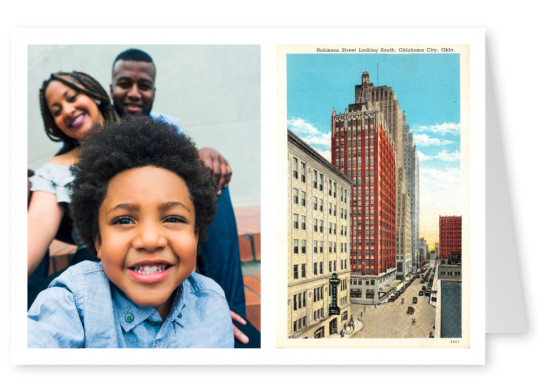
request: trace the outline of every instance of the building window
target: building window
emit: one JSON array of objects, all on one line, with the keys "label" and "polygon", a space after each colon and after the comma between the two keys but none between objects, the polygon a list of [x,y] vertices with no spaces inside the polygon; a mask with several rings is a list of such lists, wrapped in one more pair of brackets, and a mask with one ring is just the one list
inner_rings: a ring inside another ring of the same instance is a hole
[{"label": "building window", "polygon": [[306,206],[306,194],[305,192],[301,192],[301,206]]},{"label": "building window", "polygon": [[299,252],[298,244],[298,240],[296,238],[293,242],[294,248],[294,254],[298,254]]},{"label": "building window", "polygon": [[298,204],[298,189],[294,188],[293,189],[293,200],[294,204]]},{"label": "building window", "polygon": [[316,210],[317,210],[318,204],[318,198],[314,196],[313,199],[313,209]]},{"label": "building window", "polygon": [[298,265],[294,265],[293,267],[293,271],[294,279],[298,279],[299,278],[298,269]]},{"label": "building window", "polygon": [[293,214],[293,225],[294,229],[298,229],[298,216],[297,214]]},{"label": "building window", "polygon": [[298,160],[297,158],[293,158],[293,177],[296,179],[298,179]]},{"label": "building window", "polygon": [[306,252],[306,240],[301,240],[301,251],[304,255]]},{"label": "building window", "polygon": [[318,174],[316,170],[314,170],[313,173],[313,187],[316,188],[317,188],[318,182],[318,177],[317,173]]},{"label": "building window", "polygon": [[304,184],[306,182],[305,179],[305,163],[303,162],[301,162],[301,180]]},{"label": "building window", "polygon": [[319,190],[322,191],[323,189],[323,174],[320,173],[320,179]]},{"label": "building window", "polygon": [[306,230],[306,216],[301,216],[301,226],[302,230]]},{"label": "building window", "polygon": [[306,278],[306,264],[302,264],[301,267],[301,276],[302,278]]}]

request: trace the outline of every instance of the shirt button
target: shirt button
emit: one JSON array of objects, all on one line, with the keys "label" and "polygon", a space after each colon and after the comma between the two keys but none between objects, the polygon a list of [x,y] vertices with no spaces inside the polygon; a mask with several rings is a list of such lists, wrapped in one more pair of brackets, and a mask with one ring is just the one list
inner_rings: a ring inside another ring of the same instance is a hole
[{"label": "shirt button", "polygon": [[134,320],[134,316],[130,313],[129,313],[127,314],[126,314],[125,318],[126,322],[130,323],[131,322]]}]

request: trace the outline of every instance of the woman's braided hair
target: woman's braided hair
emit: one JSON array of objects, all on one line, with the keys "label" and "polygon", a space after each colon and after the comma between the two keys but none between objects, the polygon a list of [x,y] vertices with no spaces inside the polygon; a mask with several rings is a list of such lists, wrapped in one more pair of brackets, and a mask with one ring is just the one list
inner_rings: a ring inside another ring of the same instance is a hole
[{"label": "woman's braided hair", "polygon": [[50,82],[56,80],[68,86],[76,91],[84,94],[97,102],[99,110],[103,117],[104,121],[104,125],[117,121],[118,117],[111,104],[110,99],[108,94],[98,81],[87,74],[82,72],[72,71],[74,72],[59,72],[51,74],[50,78],[44,81],[39,92],[40,107],[46,133],[49,138],[53,141],[58,142],[62,141],[64,145],[57,154],[58,155],[65,153],[80,145],[80,141],[68,136],[56,125],[48,107],[45,96],[45,92]]}]

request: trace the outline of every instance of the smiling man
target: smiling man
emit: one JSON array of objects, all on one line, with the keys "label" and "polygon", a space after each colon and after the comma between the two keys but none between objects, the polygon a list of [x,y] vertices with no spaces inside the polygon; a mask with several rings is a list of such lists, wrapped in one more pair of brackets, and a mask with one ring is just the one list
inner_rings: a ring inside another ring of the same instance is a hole
[{"label": "smiling man", "polygon": [[135,56],[130,58],[138,58],[135,60],[125,60],[120,54],[113,66],[113,79],[110,88],[111,95],[115,109],[120,116],[139,114],[150,115],[155,97],[155,67],[150,57],[144,52],[145,56]]}]

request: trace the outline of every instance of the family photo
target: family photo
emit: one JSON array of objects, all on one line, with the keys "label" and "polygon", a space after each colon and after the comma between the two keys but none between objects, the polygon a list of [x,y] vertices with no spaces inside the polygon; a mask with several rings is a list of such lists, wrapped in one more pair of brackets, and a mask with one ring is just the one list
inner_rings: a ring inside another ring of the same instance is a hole
[{"label": "family photo", "polygon": [[260,348],[260,46],[251,45],[134,45],[28,45],[27,264],[28,347],[95,348],[181,348],[188,347],[235,348]]}]

